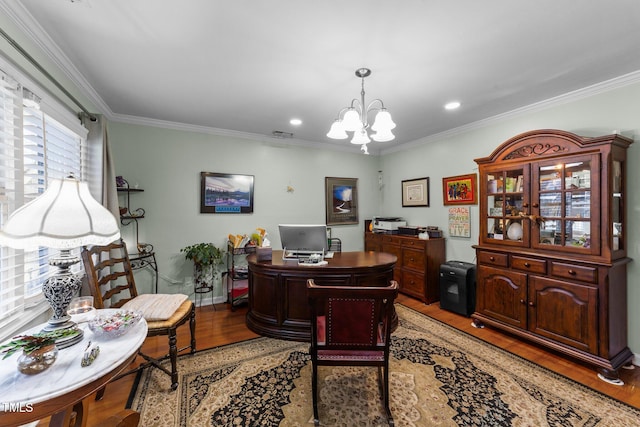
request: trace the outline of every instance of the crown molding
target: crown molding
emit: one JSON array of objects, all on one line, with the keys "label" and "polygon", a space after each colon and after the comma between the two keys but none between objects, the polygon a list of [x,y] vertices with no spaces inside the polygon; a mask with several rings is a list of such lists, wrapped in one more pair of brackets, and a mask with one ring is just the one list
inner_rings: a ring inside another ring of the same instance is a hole
[{"label": "crown molding", "polygon": [[640,82],[640,69],[633,72],[617,77],[583,88],[576,90],[513,110],[442,132],[424,137],[413,141],[381,150],[381,155],[402,151],[424,145],[433,142],[463,134],[493,125],[501,123],[520,116],[545,110],[553,107],[588,98],[593,96]]},{"label": "crown molding", "polygon": [[79,89],[81,94],[87,98],[99,111],[95,111],[110,119],[114,114],[109,107],[79,71],[73,63],[44,30],[42,27],[21,3],[16,1],[10,2],[0,2],[0,9],[11,19],[21,32],[25,34],[65,76]]}]

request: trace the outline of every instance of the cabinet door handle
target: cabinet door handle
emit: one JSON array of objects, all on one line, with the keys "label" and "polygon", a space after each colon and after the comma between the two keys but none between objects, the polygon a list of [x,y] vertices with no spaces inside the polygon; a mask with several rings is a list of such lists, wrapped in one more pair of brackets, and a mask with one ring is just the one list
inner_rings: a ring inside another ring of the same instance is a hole
[{"label": "cabinet door handle", "polygon": [[568,272],[568,274],[572,275],[576,275],[576,271],[575,271],[571,269],[569,269]]},{"label": "cabinet door handle", "polygon": [[531,205],[535,208],[538,208],[539,206],[539,204],[538,203],[534,203]]},{"label": "cabinet door handle", "polygon": [[489,257],[490,261],[494,262],[492,261],[495,261],[495,257],[491,256],[490,255],[490,259]]},{"label": "cabinet door handle", "polygon": [[527,262],[526,263],[525,261],[524,266],[528,268],[530,267],[530,264]]},{"label": "cabinet door handle", "polygon": [[534,307],[535,306],[533,302],[531,302],[533,301],[529,302],[529,306],[532,307]]},{"label": "cabinet door handle", "polygon": [[525,304],[525,302],[522,298],[520,301],[521,304]]}]

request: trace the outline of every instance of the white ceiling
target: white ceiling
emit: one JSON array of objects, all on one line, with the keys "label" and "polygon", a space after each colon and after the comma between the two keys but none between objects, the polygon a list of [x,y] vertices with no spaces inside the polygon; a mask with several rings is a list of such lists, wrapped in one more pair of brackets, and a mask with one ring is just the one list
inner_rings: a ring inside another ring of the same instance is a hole
[{"label": "white ceiling", "polygon": [[[227,0],[0,0],[20,26],[28,25],[32,35],[59,62],[107,117],[115,120],[173,124],[215,132],[219,130],[271,136],[272,131],[294,132],[294,141],[330,144],[326,133],[339,110],[360,94],[360,80],[353,74],[358,67],[372,68],[372,75],[365,80],[367,102],[381,97],[397,124],[395,141],[369,144],[373,153],[443,132],[553,98],[640,70],[640,1],[524,0],[321,0]],[[444,111],[444,103],[458,99],[463,106],[455,111]],[[304,122],[296,128],[288,123],[294,116]]]}]

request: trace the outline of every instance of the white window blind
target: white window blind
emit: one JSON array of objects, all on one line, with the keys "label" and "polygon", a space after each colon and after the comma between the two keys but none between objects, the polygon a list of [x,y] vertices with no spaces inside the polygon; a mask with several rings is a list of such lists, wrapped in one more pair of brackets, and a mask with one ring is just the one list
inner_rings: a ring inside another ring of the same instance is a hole
[{"label": "white window blind", "polygon": [[[22,204],[21,191],[17,191],[22,183],[21,117],[21,100],[19,83],[0,71],[0,226],[3,226],[10,213],[14,211],[18,203]],[[23,305],[24,272],[22,268],[23,260],[21,252],[0,245],[0,325],[4,324],[3,320],[19,315]]]},{"label": "white window blind", "polygon": [[[18,83],[13,84],[11,78],[5,75],[2,93],[3,112],[0,118],[2,128],[0,132],[0,224],[2,224],[15,209],[34,199],[44,192],[50,179],[63,178],[71,174],[82,179],[82,153],[84,142],[82,137],[39,109],[37,105],[22,106],[22,89]],[[48,260],[57,250],[42,247],[35,251],[22,251],[0,246],[1,255],[0,262],[0,327],[10,323],[22,314],[26,308],[42,300],[41,285],[49,274]],[[79,272],[80,266],[75,265],[74,270]]]}]

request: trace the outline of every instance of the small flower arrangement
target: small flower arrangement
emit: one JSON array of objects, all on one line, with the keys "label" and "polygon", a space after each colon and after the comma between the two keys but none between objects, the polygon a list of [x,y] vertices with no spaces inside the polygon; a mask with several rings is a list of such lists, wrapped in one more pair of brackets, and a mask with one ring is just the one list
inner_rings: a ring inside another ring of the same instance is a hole
[{"label": "small flower arrangement", "polygon": [[22,350],[25,354],[30,354],[38,350],[46,348],[55,344],[57,340],[79,334],[79,328],[69,328],[51,331],[38,333],[31,335],[20,335],[15,337],[8,343],[0,346],[0,351],[3,355],[2,360],[6,359],[19,350]]}]

